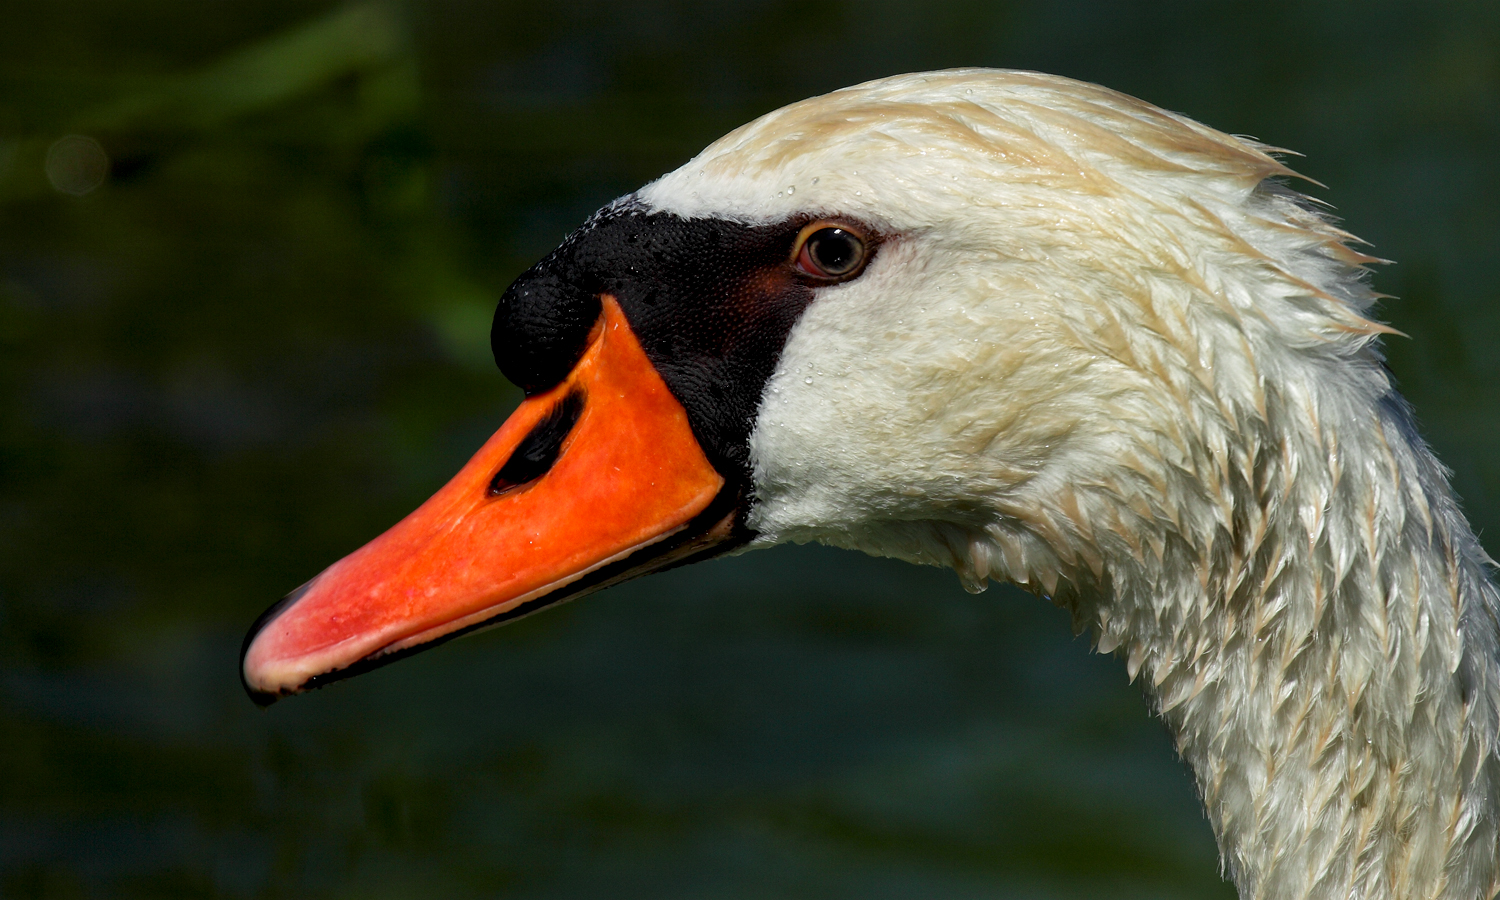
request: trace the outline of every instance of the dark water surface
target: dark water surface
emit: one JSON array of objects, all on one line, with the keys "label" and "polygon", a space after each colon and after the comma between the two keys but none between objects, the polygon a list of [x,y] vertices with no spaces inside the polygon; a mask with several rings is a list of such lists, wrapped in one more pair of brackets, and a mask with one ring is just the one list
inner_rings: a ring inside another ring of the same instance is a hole
[{"label": "dark water surface", "polygon": [[671,168],[733,125],[807,95],[897,71],[974,64],[1038,68],[1105,83],[1226,129],[1299,150],[1350,228],[1399,263],[1375,274],[1389,320],[1412,338],[1389,341],[1391,363],[1484,535],[1500,524],[1500,165],[1500,4],[1468,3],[720,2],[331,4],[8,0],[0,15],[0,897],[1036,897],[1230,898],[1188,776],[1117,660],[1091,655],[1057,610],[1007,588],[970,598],[951,574],[817,548],[788,548],[710,563],[637,582],[261,712],[243,697],[235,673],[240,636],[263,607],[414,508],[468,457],[518,399],[488,361],[488,317],[503,286],[600,204]]}]

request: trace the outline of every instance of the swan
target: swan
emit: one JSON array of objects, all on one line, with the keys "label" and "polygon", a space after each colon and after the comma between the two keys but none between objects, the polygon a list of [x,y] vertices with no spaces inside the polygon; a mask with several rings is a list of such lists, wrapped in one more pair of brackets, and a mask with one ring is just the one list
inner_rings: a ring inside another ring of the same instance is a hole
[{"label": "swan", "polygon": [[1490,899],[1500,894],[1500,605],[1488,560],[1383,364],[1364,268],[1375,260],[1285,181],[1293,175],[1270,149],[1098,86],[1026,71],[956,70],[882,79],[791,105],[739,128],[675,171],[599,211],[503,294],[491,337],[498,365],[527,398],[454,479],[416,512],[267,611],[247,635],[240,672],[250,695],[264,704],[643,573],[733,551],[809,540],[954,569],[969,590],[1008,580],[1062,607],[1141,683],[1193,774],[1227,869],[1242,898]]}]

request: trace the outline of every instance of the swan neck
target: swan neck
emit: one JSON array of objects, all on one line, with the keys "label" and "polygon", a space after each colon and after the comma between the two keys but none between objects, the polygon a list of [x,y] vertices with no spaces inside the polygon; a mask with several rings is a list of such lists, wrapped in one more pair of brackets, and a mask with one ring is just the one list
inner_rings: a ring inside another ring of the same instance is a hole
[{"label": "swan neck", "polygon": [[1260,439],[1238,449],[1245,477],[1233,476],[1233,448],[1199,503],[1157,518],[1170,523],[1149,539],[1159,550],[1128,550],[1102,540],[1098,552],[1105,561],[1095,606],[1079,598],[1073,611],[1097,630],[1101,647],[1124,654],[1132,678],[1140,677],[1195,776],[1227,866],[1243,898],[1361,898],[1365,900],[1494,898],[1500,891],[1500,674],[1497,670],[1497,596],[1488,559],[1457,507],[1440,465],[1417,437],[1405,405],[1389,392],[1376,404],[1380,417],[1340,421],[1325,411],[1360,407],[1334,395],[1312,401],[1325,413],[1317,430],[1278,429],[1275,404]]}]

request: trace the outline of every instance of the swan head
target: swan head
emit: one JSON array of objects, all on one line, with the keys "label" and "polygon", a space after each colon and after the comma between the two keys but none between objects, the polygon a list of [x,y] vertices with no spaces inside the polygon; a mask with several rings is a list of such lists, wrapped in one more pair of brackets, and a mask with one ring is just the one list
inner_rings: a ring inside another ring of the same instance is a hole
[{"label": "swan head", "polygon": [[1276,177],[1291,174],[1264,148],[1099,87],[1030,72],[963,70],[888,78],[791,105],[730,133],[677,170],[599,212],[505,293],[492,334],[498,364],[529,398],[458,477],[408,519],[270,610],[247,636],[242,673],[251,695],[264,701],[355,673],[472,629],[489,626],[628,577],[744,547],[813,540],[955,569],[972,590],[996,576],[1046,594],[1101,586],[1115,560],[1158,560],[1174,546],[1212,547],[1218,530],[1235,527],[1232,491],[1256,491],[1259,448],[1278,439],[1273,407],[1296,402],[1299,384],[1332,359],[1353,391],[1384,380],[1373,350],[1368,291],[1349,272],[1368,259]]},{"label": "swan head", "polygon": [[1046,593],[1099,581],[1109,559],[1159,554],[1177,531],[1184,545],[1209,546],[1228,521],[1229,465],[1250,469],[1262,442],[1279,439],[1270,406],[1294,401],[1282,386],[1328,368],[1377,392],[1386,388],[1370,339],[1384,329],[1366,318],[1371,299],[1356,269],[1368,261],[1280,180],[1292,174],[1264,148],[1100,87],[1034,73],[961,70],[887,79],[795,104],[731,133],[629,200],[682,218],[794,228],[800,222],[843,223],[872,237],[871,258],[856,278],[819,288],[789,333],[763,390],[747,445],[753,474],[747,522],[757,544],[817,541],[956,569],[968,588],[980,589],[992,575]]}]

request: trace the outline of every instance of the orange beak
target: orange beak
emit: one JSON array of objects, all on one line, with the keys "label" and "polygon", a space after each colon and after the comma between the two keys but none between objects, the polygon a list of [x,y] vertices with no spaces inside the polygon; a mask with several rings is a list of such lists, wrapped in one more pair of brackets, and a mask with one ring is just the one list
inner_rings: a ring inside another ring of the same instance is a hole
[{"label": "orange beak", "polygon": [[242,656],[242,680],[253,698],[262,703],[362,671],[463,633],[503,622],[618,581],[684,561],[733,538],[736,500],[697,442],[684,410],[649,361],[614,298],[604,296],[601,316],[582,358],[562,384],[526,400],[449,483],[392,529],[332,566],[264,614],[248,635]]}]

